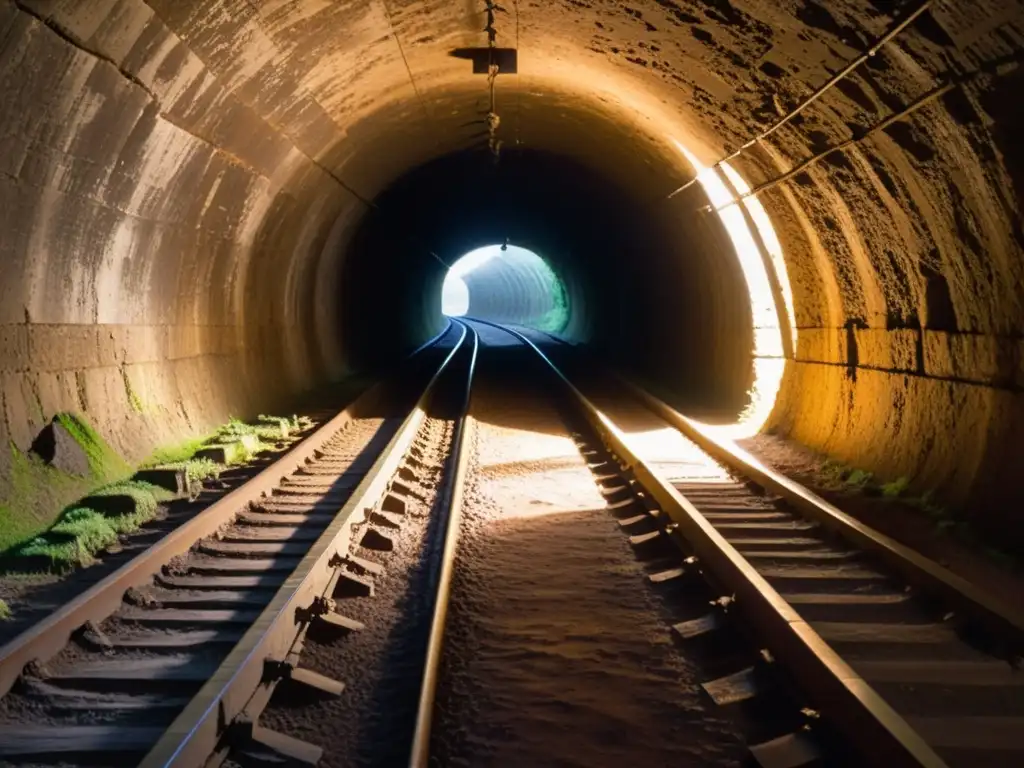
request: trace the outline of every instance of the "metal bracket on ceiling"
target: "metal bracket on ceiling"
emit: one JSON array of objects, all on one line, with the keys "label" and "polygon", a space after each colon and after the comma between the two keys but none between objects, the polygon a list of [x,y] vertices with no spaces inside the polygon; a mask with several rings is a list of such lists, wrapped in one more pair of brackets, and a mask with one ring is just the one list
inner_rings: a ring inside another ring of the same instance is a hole
[{"label": "metal bracket on ceiling", "polygon": [[518,54],[517,49],[497,46],[498,30],[496,20],[498,13],[507,13],[506,9],[491,0],[485,0],[485,11],[487,18],[483,31],[487,33],[488,43],[486,47],[471,47],[454,49],[449,52],[451,56],[472,60],[474,74],[487,74],[489,103],[486,119],[488,139],[488,147],[495,160],[499,160],[502,141],[497,134],[502,121],[497,112],[496,99],[496,81],[499,74],[517,74]]}]

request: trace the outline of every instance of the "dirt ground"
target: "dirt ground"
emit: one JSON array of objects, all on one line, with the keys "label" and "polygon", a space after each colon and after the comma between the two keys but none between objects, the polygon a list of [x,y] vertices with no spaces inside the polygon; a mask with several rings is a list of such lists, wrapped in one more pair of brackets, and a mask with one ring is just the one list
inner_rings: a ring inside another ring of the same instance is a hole
[{"label": "dirt ground", "polygon": [[468,492],[454,581],[432,749],[437,764],[452,766],[740,766],[747,750],[732,725],[698,689],[705,672],[672,642],[669,628],[627,538],[608,509],[582,456],[545,392],[505,380],[500,386],[484,372],[474,403],[477,463]]}]

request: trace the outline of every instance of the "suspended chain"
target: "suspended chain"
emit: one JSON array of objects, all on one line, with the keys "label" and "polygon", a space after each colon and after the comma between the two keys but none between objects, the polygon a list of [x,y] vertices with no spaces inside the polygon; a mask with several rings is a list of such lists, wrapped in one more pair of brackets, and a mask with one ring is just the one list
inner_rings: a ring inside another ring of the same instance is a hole
[{"label": "suspended chain", "polygon": [[497,12],[506,13],[508,12],[492,0],[485,0],[487,23],[483,30],[488,33],[488,73],[489,107],[487,116],[488,138],[488,146],[496,163],[500,157],[502,142],[498,137],[497,132],[501,121],[496,109],[496,80],[499,73],[499,66],[495,60],[495,51],[497,39],[497,30],[495,24]]}]

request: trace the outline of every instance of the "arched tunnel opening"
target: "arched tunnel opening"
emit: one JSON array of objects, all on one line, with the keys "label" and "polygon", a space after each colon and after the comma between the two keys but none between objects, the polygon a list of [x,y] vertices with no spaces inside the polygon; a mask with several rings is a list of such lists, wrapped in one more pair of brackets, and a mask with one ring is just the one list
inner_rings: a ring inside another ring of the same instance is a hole
[{"label": "arched tunnel opening", "polygon": [[1017,440],[1024,425],[1024,387],[1019,133],[1019,3],[938,1],[795,115],[791,112],[914,10],[915,3],[700,0],[605,5],[519,3],[490,13],[494,50],[488,47],[486,4],[342,3],[240,4],[221,14],[212,1],[129,0],[99,5],[26,0],[0,9],[4,152],[0,179],[0,354],[3,396],[0,496],[7,516],[29,496],[18,470],[43,428],[57,414],[78,414],[129,464],[229,419],[273,410],[308,389],[393,362],[444,328],[441,298],[447,268],[472,249],[507,242],[542,255],[563,286],[565,315],[547,328],[585,347],[698,418],[727,425],[761,410],[758,426],[849,465],[942,497],[988,536],[1020,543]]},{"label": "arched tunnel opening", "polygon": [[442,288],[442,313],[449,318],[469,316],[494,322],[524,325],[544,331],[561,332],[567,325],[571,312],[564,283],[542,257],[527,249],[506,243],[475,249],[459,258],[447,271]]}]

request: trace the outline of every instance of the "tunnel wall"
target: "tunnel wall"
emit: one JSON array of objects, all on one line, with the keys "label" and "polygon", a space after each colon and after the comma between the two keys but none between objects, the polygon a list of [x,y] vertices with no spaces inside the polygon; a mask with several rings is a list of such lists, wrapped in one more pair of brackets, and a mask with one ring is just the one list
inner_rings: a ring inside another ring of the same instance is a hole
[{"label": "tunnel wall", "polygon": [[[860,133],[956,76],[964,86],[849,150],[829,156],[792,181],[762,195],[782,242],[795,295],[798,335],[795,361],[789,367],[770,428],[891,481],[904,476],[950,508],[969,507],[977,528],[1021,547],[1024,543],[1018,512],[1024,497],[1014,479],[1023,467],[1017,445],[1024,430],[1024,243],[1018,185],[1022,183],[1019,140],[1023,126],[1019,103],[1021,37],[1004,23],[1021,14],[1019,3],[983,2],[968,8],[945,3],[827,94],[794,125],[783,128],[770,151],[745,154],[736,165],[752,185],[771,180],[803,159]],[[884,28],[863,3],[804,4],[804,15],[831,71]],[[769,90],[782,104],[795,102],[808,58],[797,49],[776,48],[768,55]]]},{"label": "tunnel wall", "polygon": [[[26,10],[0,3],[0,136],[0,373],[3,397],[0,445],[26,450],[44,422],[60,411],[82,412],[127,458],[138,459],[156,445],[198,432],[232,415],[247,416],[316,381],[344,371],[333,318],[309,301],[317,284],[335,279],[324,252],[336,220],[361,216],[360,205],[306,154],[333,139],[314,130],[294,135],[235,94],[221,81],[227,55],[202,60],[142,2],[76,8],[74,3],[25,2]],[[0,461],[0,490],[5,483],[9,461]],[[319,330],[319,342],[308,342],[312,328]],[[342,234],[336,229],[332,247],[339,248]]]}]

